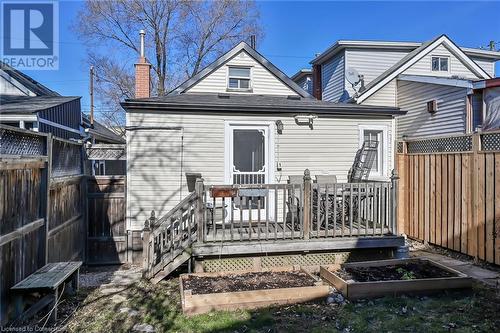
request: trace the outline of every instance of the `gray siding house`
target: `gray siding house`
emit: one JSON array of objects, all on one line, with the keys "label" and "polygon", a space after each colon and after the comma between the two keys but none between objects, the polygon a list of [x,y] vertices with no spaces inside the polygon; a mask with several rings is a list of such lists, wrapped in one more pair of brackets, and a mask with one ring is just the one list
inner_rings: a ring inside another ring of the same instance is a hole
[{"label": "gray siding house", "polygon": [[[396,119],[396,137],[414,137],[431,136],[471,132],[480,126],[487,115],[483,113],[480,102],[481,96],[474,95],[473,82],[495,78],[495,62],[500,60],[500,52],[459,47],[448,36],[442,35],[428,42],[421,43],[380,41],[356,41],[340,40],[315,58],[311,63],[313,67],[313,82],[318,85],[313,88],[315,97],[327,101],[353,103],[360,105],[387,106],[399,108],[407,114]],[[347,79],[346,71],[356,69],[360,76],[359,84],[353,86]],[[428,104],[433,104],[435,109],[428,109]]]},{"label": "gray siding house", "polygon": [[[335,175],[339,182],[345,182],[356,153],[366,137],[377,135],[381,143],[375,166],[370,175],[371,179],[388,179],[393,165],[394,117],[404,113],[394,107],[334,103],[315,99],[250,46],[241,43],[165,97],[136,96],[139,98],[126,100],[122,105],[126,111],[127,149],[127,225],[129,230],[141,230],[151,211],[155,210],[158,216],[165,214],[189,194],[187,174],[200,174],[207,184],[266,184],[286,183],[289,176],[303,175],[305,168],[310,169],[312,175]],[[136,84],[144,81],[139,77]]]}]

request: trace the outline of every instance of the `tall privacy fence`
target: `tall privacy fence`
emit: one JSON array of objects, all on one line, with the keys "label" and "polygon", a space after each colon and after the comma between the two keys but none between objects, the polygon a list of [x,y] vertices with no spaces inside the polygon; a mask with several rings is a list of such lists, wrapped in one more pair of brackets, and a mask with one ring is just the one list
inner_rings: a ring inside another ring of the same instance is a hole
[{"label": "tall privacy fence", "polygon": [[397,167],[400,178],[399,197],[399,230],[403,230],[410,237],[473,256],[491,263],[500,264],[500,131],[403,141],[397,142]]},{"label": "tall privacy fence", "polygon": [[85,217],[85,187],[83,181],[83,144],[54,137],[50,134],[34,132],[0,125],[0,290],[0,324],[4,324],[8,318],[9,308],[9,288],[48,262],[52,262],[82,259],[84,255],[86,230]]}]

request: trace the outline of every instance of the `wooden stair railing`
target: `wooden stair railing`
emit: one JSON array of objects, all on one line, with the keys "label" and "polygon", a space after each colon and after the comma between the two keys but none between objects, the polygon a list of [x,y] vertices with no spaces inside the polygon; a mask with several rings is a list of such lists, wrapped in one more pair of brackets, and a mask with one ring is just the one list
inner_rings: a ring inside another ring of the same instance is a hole
[{"label": "wooden stair railing", "polygon": [[195,220],[195,216],[199,202],[197,193],[194,192],[190,194],[166,214],[157,220],[153,210],[150,218],[146,220],[142,235],[143,241],[143,277],[150,279],[154,283],[158,282],[169,274],[185,262],[191,257],[191,246],[197,239],[197,224]]}]

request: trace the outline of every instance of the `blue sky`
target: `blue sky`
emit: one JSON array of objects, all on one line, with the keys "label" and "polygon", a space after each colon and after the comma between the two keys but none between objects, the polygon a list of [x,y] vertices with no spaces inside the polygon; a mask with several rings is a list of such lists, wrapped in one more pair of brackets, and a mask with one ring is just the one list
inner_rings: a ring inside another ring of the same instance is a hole
[{"label": "blue sky", "polygon": [[[340,2],[306,2],[266,1],[258,3],[265,32],[265,38],[257,42],[259,51],[288,75],[294,74],[298,69],[306,67],[315,54],[322,51],[339,39],[395,40],[402,41],[423,41],[431,39],[440,34],[448,34],[459,46],[475,47],[486,46],[490,40],[494,40],[500,48],[500,21],[497,16],[500,11],[500,2],[475,1],[471,2],[410,2],[406,1],[394,2],[362,2],[358,1]],[[84,64],[85,50],[69,27],[76,16],[78,10],[83,4],[79,1],[60,1],[60,69],[56,71],[26,71],[27,74],[61,94],[83,96],[82,107],[84,111],[88,111],[88,70]],[[497,73],[500,73],[500,61],[497,65]]]}]

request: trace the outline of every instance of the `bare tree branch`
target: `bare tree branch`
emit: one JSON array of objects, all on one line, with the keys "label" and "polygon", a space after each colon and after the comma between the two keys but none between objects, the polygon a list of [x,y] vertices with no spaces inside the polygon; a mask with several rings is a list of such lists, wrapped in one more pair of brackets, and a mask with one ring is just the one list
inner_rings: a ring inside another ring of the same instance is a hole
[{"label": "bare tree branch", "polygon": [[146,30],[146,56],[152,64],[153,91],[159,96],[164,95],[184,80],[196,74],[209,63],[240,41],[249,39],[250,35],[262,36],[259,20],[259,11],[254,1],[234,0],[205,1],[167,0],[157,1],[149,0],[87,0],[74,25],[74,29],[87,46],[88,51],[87,62],[94,66],[98,77],[96,84],[96,94],[100,103],[106,108],[100,115],[100,119],[113,126],[123,126],[125,117],[119,102],[126,98],[134,98],[134,71],[133,64],[139,53],[138,40],[138,32],[142,29]]}]

